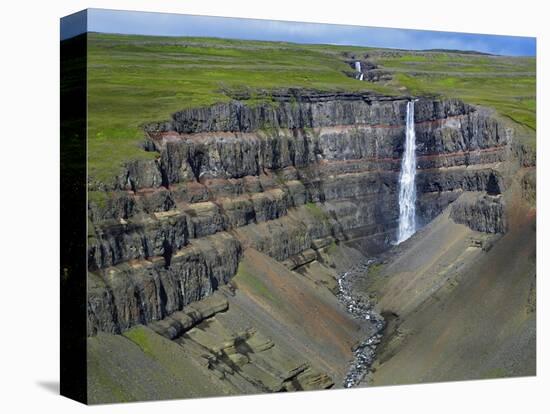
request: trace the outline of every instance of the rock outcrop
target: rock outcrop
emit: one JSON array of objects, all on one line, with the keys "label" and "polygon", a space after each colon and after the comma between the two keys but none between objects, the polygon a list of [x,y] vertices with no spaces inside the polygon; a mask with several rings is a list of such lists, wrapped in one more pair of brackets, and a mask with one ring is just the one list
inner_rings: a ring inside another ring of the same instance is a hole
[{"label": "rock outcrop", "polygon": [[469,193],[464,195],[451,206],[450,218],[457,223],[464,224],[476,231],[490,233],[505,233],[507,229],[507,221],[505,211],[505,207],[502,195],[492,196],[485,193]]},{"label": "rock outcrop", "polygon": [[117,266],[89,272],[88,279],[88,333],[93,334],[99,331],[118,333],[138,324],[145,324],[162,319],[187,305],[213,293],[220,286],[226,284],[236,272],[241,254],[241,245],[237,240],[226,233],[221,233],[212,236],[199,239],[190,246],[174,252],[169,260],[159,257],[138,261],[131,261]]}]

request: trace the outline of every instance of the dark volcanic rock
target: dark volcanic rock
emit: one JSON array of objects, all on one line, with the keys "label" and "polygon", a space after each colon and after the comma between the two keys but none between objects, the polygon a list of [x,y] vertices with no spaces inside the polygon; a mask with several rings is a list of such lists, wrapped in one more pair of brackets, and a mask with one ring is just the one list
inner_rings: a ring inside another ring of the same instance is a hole
[{"label": "dark volcanic rock", "polygon": [[267,128],[289,129],[302,128],[312,128],[339,125],[349,125],[359,123],[379,123],[397,125],[403,121],[405,99],[391,101],[387,100],[382,101],[374,97],[362,94],[347,94],[343,95],[333,94],[327,95],[295,96],[293,100],[280,100],[274,104],[268,103],[251,106],[241,101],[233,101],[202,108],[194,108],[178,112],[173,115],[171,126],[176,132],[183,133],[212,132],[217,131],[250,132]]},{"label": "dark volcanic rock", "polygon": [[[371,160],[382,162],[399,159],[403,150],[406,99],[383,100],[358,94],[357,96],[335,96],[333,100],[284,101],[251,107],[237,101],[205,108],[191,109],[174,114],[173,131],[151,131],[151,145],[161,153],[160,168],[166,184],[212,178],[240,178],[246,176],[257,176],[268,170],[277,170],[289,167],[303,168],[326,161]],[[422,99],[415,104],[417,150],[424,168],[501,161],[502,154],[495,152],[479,152],[501,147],[508,142],[508,134],[488,113],[455,100],[442,101]],[[444,163],[421,157],[449,154],[450,158],[443,158]],[[146,182],[142,179],[129,180],[133,182]]]},{"label": "dark volcanic rock", "polygon": [[462,167],[461,168],[426,170],[417,172],[417,191],[421,193],[433,192],[450,191],[460,189],[467,191],[486,191],[494,195],[502,193],[505,187],[503,179],[498,171],[491,168],[482,168]]},{"label": "dark volcanic rock", "polygon": [[[193,108],[175,113],[171,122],[151,124],[146,128],[151,138],[146,144],[147,149],[160,152],[160,160],[141,160],[128,163],[125,172],[116,181],[115,189],[136,190],[170,185],[181,182],[198,181],[211,178],[241,178],[247,176],[257,176],[266,171],[290,167],[303,168],[326,161],[343,160],[376,160],[380,162],[399,159],[403,150],[403,139],[407,98],[402,97],[390,98],[358,93],[334,94],[297,93],[272,97],[274,102],[250,106],[244,101],[233,101],[202,108]],[[415,106],[417,145],[418,156],[454,154],[447,158],[419,160],[424,168],[500,161],[504,155],[497,152],[479,152],[501,147],[508,142],[509,134],[487,111],[473,107],[456,100],[419,99]]]},{"label": "dark volcanic rock", "polygon": [[91,269],[101,268],[118,264],[133,259],[142,259],[154,256],[162,256],[168,251],[175,251],[182,248],[187,244],[189,236],[189,224],[188,217],[184,215],[177,215],[159,220],[148,218],[135,222],[118,223],[95,226],[96,236],[88,238],[89,265]]},{"label": "dark volcanic rock", "polygon": [[[102,197],[91,197],[89,203],[90,233],[88,244],[90,334],[100,330],[120,332],[134,325],[158,320],[207,295],[230,280],[236,271],[242,247],[252,247],[278,260],[298,265],[316,257],[320,240],[345,241],[370,252],[384,250],[394,239],[398,216],[398,181],[405,134],[406,97],[381,97],[366,93],[324,93],[301,91],[281,91],[271,95],[271,103],[250,106],[243,100],[177,112],[170,121],[147,125],[147,150],[159,152],[156,160],[131,161],[113,189]],[[502,232],[506,230],[505,210],[500,195],[510,183],[500,165],[511,156],[521,156],[520,166],[531,163],[531,154],[515,146],[510,132],[486,111],[455,100],[441,100],[422,98],[415,103],[418,166],[417,181],[417,216],[419,224],[426,224],[453,202],[452,219],[479,231]],[[533,191],[534,179],[527,175],[522,184],[528,198]],[[481,192],[473,198],[466,192]]]},{"label": "dark volcanic rock", "polygon": [[504,202],[502,196],[492,196],[482,193],[467,193],[452,205],[450,216],[452,220],[458,223],[464,224],[477,231],[489,233],[505,233],[507,229],[507,223]]},{"label": "dark volcanic rock", "polygon": [[117,189],[130,190],[134,191],[141,188],[158,187],[162,185],[162,177],[160,168],[157,160],[137,160],[126,163],[126,173],[117,178],[116,187]]},{"label": "dark volcanic rock", "polygon": [[136,324],[144,324],[161,319],[204,297],[209,295],[221,285],[226,284],[236,272],[241,255],[241,245],[236,239],[225,233],[221,233],[197,241],[193,245],[179,251],[172,256],[168,266],[164,258],[159,257],[146,261],[125,264],[88,274],[88,333],[93,334],[99,331],[118,333]]}]

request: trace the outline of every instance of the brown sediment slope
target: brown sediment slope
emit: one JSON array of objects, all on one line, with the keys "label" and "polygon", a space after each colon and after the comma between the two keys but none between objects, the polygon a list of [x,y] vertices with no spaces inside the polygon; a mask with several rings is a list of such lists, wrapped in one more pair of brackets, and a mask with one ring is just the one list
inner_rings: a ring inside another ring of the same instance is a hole
[{"label": "brown sediment slope", "polygon": [[190,305],[160,321],[134,327],[120,335],[100,333],[88,339],[89,399],[90,403],[102,403],[167,398],[202,397],[217,395],[251,394],[265,392],[307,390],[340,387],[352,356],[352,346],[370,334],[368,328],[354,320],[339,303],[333,292],[342,259],[353,262],[365,260],[359,252],[348,247],[332,244],[316,251],[312,261],[295,272],[270,257],[251,248],[245,250],[236,275],[229,284],[210,297]]},{"label": "brown sediment slope", "polygon": [[396,257],[375,271],[369,281],[363,283],[363,289],[377,294],[379,309],[391,319],[384,344],[379,350],[379,358],[369,382],[374,385],[385,385],[532,375],[536,375],[535,260],[536,247],[535,226],[535,211],[517,198],[510,200],[508,220],[510,230],[502,236],[491,236],[471,230],[464,225],[456,224],[449,218],[450,208],[418,234],[395,251]]},{"label": "brown sediment slope", "polygon": [[248,249],[245,253],[240,269],[233,281],[237,289],[236,295],[229,299],[231,311],[220,317],[220,321],[231,323],[228,319],[241,322],[246,321],[252,326],[256,326],[260,331],[270,332],[277,344],[285,347],[290,355],[298,355],[330,374],[337,385],[341,384],[347,368],[347,363],[352,357],[351,347],[368,335],[367,328],[352,318],[338,302],[336,296],[323,286],[293,272],[269,257],[252,249]]}]

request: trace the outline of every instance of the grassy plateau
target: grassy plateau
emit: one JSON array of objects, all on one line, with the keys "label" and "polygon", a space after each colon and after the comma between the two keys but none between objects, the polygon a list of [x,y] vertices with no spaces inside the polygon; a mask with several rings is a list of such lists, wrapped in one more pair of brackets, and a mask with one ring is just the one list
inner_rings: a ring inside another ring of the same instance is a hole
[{"label": "grassy plateau", "polygon": [[[156,154],[142,150],[139,145],[143,138],[142,124],[169,119],[172,113],[185,108],[208,105],[229,100],[230,96],[224,91],[248,90],[254,97],[254,92],[293,87],[321,90],[371,91],[388,95],[405,94],[422,95],[426,94],[460,98],[469,103],[493,107],[501,114],[530,129],[535,130],[535,59],[459,53],[450,51],[417,52],[347,46],[307,45],[279,42],[246,41],[211,38],[134,36],[90,33],[88,39],[88,150],[89,174],[92,180],[107,183],[119,172],[124,162],[133,159],[153,158]],[[392,80],[384,83],[361,82],[344,74],[352,70],[346,62],[346,53],[358,56],[369,55],[368,59],[392,74]]]}]

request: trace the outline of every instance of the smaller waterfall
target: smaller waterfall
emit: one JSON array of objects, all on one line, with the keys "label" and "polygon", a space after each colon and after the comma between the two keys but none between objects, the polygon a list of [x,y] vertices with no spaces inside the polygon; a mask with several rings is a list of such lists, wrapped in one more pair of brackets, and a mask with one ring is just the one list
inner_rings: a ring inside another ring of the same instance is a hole
[{"label": "smaller waterfall", "polygon": [[364,76],[362,72],[361,62],[357,61],[355,63],[355,70],[357,73],[356,78],[361,81],[363,80],[363,76]]},{"label": "smaller waterfall", "polygon": [[407,106],[405,148],[402,160],[399,187],[399,224],[397,242],[398,244],[406,240],[414,234],[416,230],[415,208],[416,200],[416,188],[415,184],[416,166],[416,154],[414,114],[414,101],[408,101]]}]

